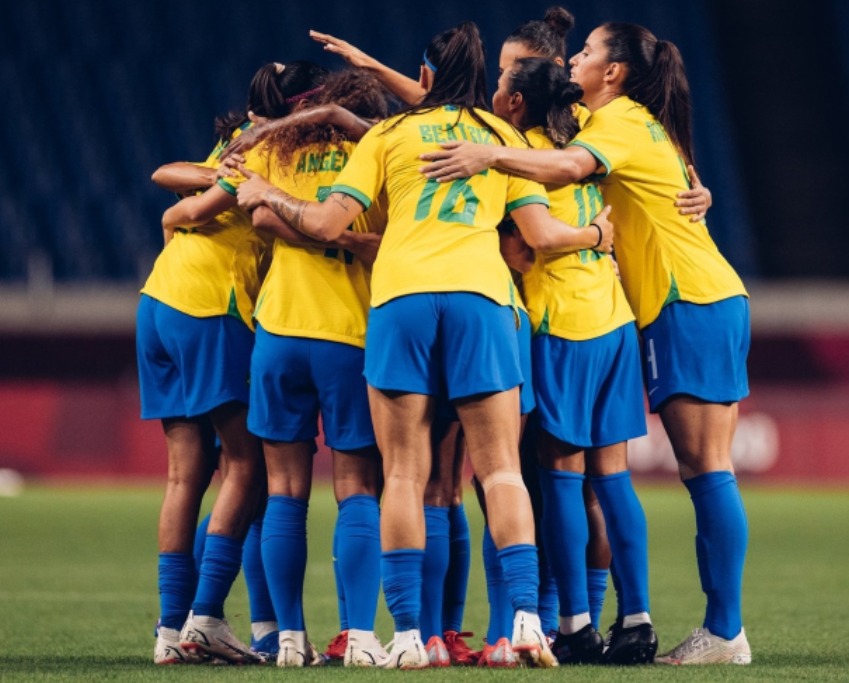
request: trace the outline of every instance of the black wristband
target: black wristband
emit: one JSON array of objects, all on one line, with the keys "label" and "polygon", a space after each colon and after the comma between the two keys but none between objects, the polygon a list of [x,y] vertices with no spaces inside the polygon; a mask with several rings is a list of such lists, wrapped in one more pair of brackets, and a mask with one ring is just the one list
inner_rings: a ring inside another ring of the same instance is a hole
[{"label": "black wristband", "polygon": [[595,227],[598,231],[598,240],[592,249],[596,249],[601,245],[603,237],[602,229],[599,225],[595,223],[591,223],[589,227]]}]

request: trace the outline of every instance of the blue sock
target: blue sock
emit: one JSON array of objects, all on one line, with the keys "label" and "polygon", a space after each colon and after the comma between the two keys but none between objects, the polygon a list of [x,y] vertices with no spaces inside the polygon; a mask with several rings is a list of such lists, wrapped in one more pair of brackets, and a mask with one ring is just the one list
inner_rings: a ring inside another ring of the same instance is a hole
[{"label": "blue sock", "polygon": [[470,531],[464,505],[460,505],[449,507],[450,539],[449,563],[445,581],[442,612],[442,631],[462,631],[462,627],[470,569],[471,553]]},{"label": "blue sock", "polygon": [[539,614],[543,631],[547,634],[552,633],[556,633],[559,627],[558,615],[559,607],[558,595],[556,581],[547,559],[540,556]]},{"label": "blue sock", "polygon": [[195,535],[193,549],[193,554],[197,572],[199,573],[201,566],[208,528],[212,514],[207,514],[200,522]]},{"label": "blue sock", "polygon": [[748,523],[735,476],[729,471],[714,471],[695,477],[684,482],[690,492],[696,515],[696,549],[702,587],[707,597],[707,607],[704,626],[720,638],[732,639],[738,635],[742,627],[741,601],[743,571],[748,539]]},{"label": "blue sock", "polygon": [[544,511],[542,525],[542,532],[547,555],[556,579],[560,606],[559,613],[563,618],[589,612],[589,601],[587,589],[586,549],[589,537],[588,526],[582,491],[584,475],[575,473],[557,471],[539,468],[539,477],[543,498]]},{"label": "blue sock", "polygon": [[373,631],[380,586],[380,531],[379,506],[376,498],[368,495],[353,495],[339,503],[336,530],[336,567],[345,602],[340,601],[340,607],[344,604],[345,616],[342,620],[343,630],[350,628],[369,631]]},{"label": "blue sock", "polygon": [[650,611],[648,577],[648,544],[646,520],[642,506],[633,487],[630,472],[625,471],[602,477],[593,477],[590,482],[603,511],[611,553],[617,560],[617,570],[619,574],[621,609],[624,616]]},{"label": "blue sock", "polygon": [[449,562],[450,534],[449,509],[445,507],[437,507],[426,505],[424,509],[426,528],[426,545],[422,570],[422,589],[420,627],[422,638],[425,643],[434,635],[442,636],[442,616],[443,594]]},{"label": "blue sock", "polygon": [[526,544],[516,544],[498,550],[498,557],[501,564],[503,577],[514,613],[520,610],[531,613],[538,613],[539,574],[538,551],[536,545]]},{"label": "blue sock", "polygon": [[587,568],[587,584],[591,621],[594,629],[598,630],[600,619],[604,604],[608,581],[608,569]]},{"label": "blue sock", "polygon": [[401,549],[381,553],[381,573],[386,604],[394,620],[396,633],[420,628],[420,622],[422,585],[422,569],[425,551],[417,549]]},{"label": "blue sock", "polygon": [[619,573],[616,564],[615,558],[611,558],[610,574],[616,596],[616,620],[622,620],[624,616],[622,609],[621,584],[619,577]]},{"label": "blue sock", "polygon": [[262,531],[262,558],[279,630],[305,631],[302,605],[303,587],[307,557],[306,526],[308,501],[287,496],[269,495]]},{"label": "blue sock", "polygon": [[160,553],[158,564],[158,580],[160,600],[160,624],[164,627],[177,630],[181,629],[188,616],[197,587],[198,576],[193,556],[187,553],[178,553]]},{"label": "blue sock", "polygon": [[347,610],[343,583],[339,571],[338,553],[339,535],[339,519],[337,515],[337,522],[334,530],[334,534],[332,544],[332,558],[335,581],[336,586],[338,610],[340,622],[340,631],[344,631],[348,629],[348,625]]},{"label": "blue sock", "polygon": [[492,539],[488,526],[484,527],[482,551],[484,568],[487,585],[487,593],[489,605],[489,622],[485,641],[493,646],[501,637],[512,638],[513,618],[513,611],[503,578],[502,571],[497,549]]},{"label": "blue sock", "polygon": [[251,524],[244,542],[242,560],[242,568],[246,583],[249,601],[251,622],[275,622],[276,618],[268,586],[261,554],[261,544],[263,520],[261,518],[256,520]]},{"label": "blue sock", "polygon": [[207,534],[197,591],[192,606],[193,614],[220,618],[224,618],[224,603],[241,567],[243,540],[215,534]]}]

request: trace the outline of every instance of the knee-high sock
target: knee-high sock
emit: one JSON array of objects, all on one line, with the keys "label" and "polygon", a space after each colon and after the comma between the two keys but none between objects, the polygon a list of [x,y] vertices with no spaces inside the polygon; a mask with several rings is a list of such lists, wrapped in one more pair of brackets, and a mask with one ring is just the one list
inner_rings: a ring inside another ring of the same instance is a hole
[{"label": "knee-high sock", "polygon": [[378,501],[375,497],[366,495],[353,495],[339,503],[335,538],[336,542],[335,563],[344,598],[345,615],[343,619],[343,630],[350,628],[368,631],[374,630],[374,623],[380,586],[380,525]]},{"label": "knee-high sock", "polygon": [[198,576],[193,555],[186,553],[160,553],[158,564],[158,578],[160,601],[160,624],[167,628],[180,630],[188,615],[197,587]]},{"label": "knee-high sock", "polygon": [[425,551],[416,549],[400,549],[383,552],[381,556],[381,572],[384,594],[388,609],[393,618],[396,633],[420,628],[421,599],[422,589],[422,568]]},{"label": "knee-high sock", "polygon": [[426,527],[426,545],[423,566],[423,575],[420,626],[422,637],[425,643],[434,635],[442,636],[442,610],[444,585],[449,563],[450,531],[448,508],[429,506],[424,507]]},{"label": "knee-high sock", "polygon": [[605,569],[587,568],[588,593],[591,622],[596,631],[600,627],[599,623],[604,604],[607,587],[609,570]]},{"label": "knee-high sock", "polygon": [[261,554],[261,547],[263,519],[259,518],[252,523],[244,542],[242,560],[242,568],[247,587],[250,611],[250,619],[252,623],[263,622],[275,622],[276,618],[268,586]]},{"label": "knee-high sock", "polygon": [[262,558],[279,630],[305,631],[302,603],[304,579],[307,559],[306,526],[308,501],[286,496],[269,496],[262,531]]},{"label": "knee-high sock", "polygon": [[547,557],[556,578],[561,617],[569,617],[590,612],[587,591],[586,550],[589,534],[582,490],[584,476],[576,473],[556,471],[540,468],[539,473],[544,505],[543,522],[543,535]]},{"label": "knee-high sock", "polygon": [[630,472],[626,471],[607,476],[591,478],[591,484],[602,509],[612,554],[616,559],[621,591],[622,612],[624,616],[649,612],[648,559],[648,545],[646,519],[642,506],[633,488]]},{"label": "knee-high sock", "polygon": [[495,545],[490,534],[489,527],[484,526],[482,551],[484,568],[487,586],[487,593],[489,605],[489,620],[486,638],[487,643],[493,645],[501,638],[505,637],[509,640],[512,636],[513,620],[513,611],[503,578],[501,565]]},{"label": "knee-high sock", "polygon": [[464,504],[449,507],[450,540],[449,553],[449,562],[444,589],[442,615],[442,631],[462,631],[462,626],[467,593],[471,556],[470,532]]},{"label": "knee-high sock", "polygon": [[539,574],[538,551],[535,545],[527,544],[516,544],[502,548],[498,552],[498,557],[501,564],[503,577],[514,613],[520,610],[531,613],[538,613],[539,601]]},{"label": "knee-high sock", "polygon": [[211,514],[207,514],[200,522],[196,531],[193,546],[193,554],[197,571],[199,574],[200,571],[209,523],[211,518]]},{"label": "knee-high sock", "polygon": [[339,518],[337,515],[337,522],[334,530],[334,534],[332,544],[332,558],[335,582],[337,594],[337,601],[340,624],[340,631],[348,630],[347,610],[344,589],[339,570],[338,554],[339,538],[340,533],[339,528]]},{"label": "knee-high sock", "polygon": [[243,540],[215,534],[207,534],[198,585],[192,609],[195,614],[220,618],[224,618],[224,602],[241,568]]},{"label": "knee-high sock", "polygon": [[540,577],[539,600],[539,614],[542,626],[545,633],[554,633],[558,630],[559,624],[558,620],[559,602],[556,581],[554,574],[547,559],[540,554]]},{"label": "knee-high sock", "polygon": [[707,607],[704,626],[718,636],[728,639],[735,638],[742,628],[741,596],[743,571],[748,541],[748,525],[744,507],[734,475],[727,471],[716,471],[700,475],[684,482],[690,492],[696,515],[696,551],[702,587],[707,597]]}]

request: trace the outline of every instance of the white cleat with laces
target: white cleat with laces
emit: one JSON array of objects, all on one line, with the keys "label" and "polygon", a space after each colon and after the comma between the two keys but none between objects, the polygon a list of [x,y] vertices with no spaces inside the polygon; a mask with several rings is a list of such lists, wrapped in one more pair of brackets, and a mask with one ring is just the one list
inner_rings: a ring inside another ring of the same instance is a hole
[{"label": "white cleat with laces", "polygon": [[290,667],[322,666],[325,662],[324,656],[320,655],[315,647],[308,639],[305,631],[281,630],[279,634],[279,651],[277,657],[277,666],[282,668]]},{"label": "white cleat with laces", "polygon": [[512,642],[513,650],[522,662],[530,666],[545,668],[550,668],[558,666],[558,662],[551,650],[537,614],[520,610],[515,613]]},{"label": "white cleat with laces", "polygon": [[418,629],[396,632],[393,640],[388,645],[391,649],[384,668],[410,669],[428,668],[430,664],[429,656]]},{"label": "white cleat with laces", "polygon": [[383,647],[373,631],[350,629],[348,633],[348,638],[344,658],[344,665],[351,667],[383,667],[389,662],[389,655]]},{"label": "white cleat with laces", "polygon": [[669,652],[655,657],[655,664],[678,665],[724,664],[749,665],[752,660],[751,650],[744,629],[733,639],[728,640],[713,634],[706,628],[698,628],[693,630],[689,637]]}]

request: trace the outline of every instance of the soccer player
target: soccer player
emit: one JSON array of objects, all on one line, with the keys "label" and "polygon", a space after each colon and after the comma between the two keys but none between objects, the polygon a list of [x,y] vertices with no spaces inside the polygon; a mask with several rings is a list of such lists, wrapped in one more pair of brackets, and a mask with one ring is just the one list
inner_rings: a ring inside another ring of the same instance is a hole
[{"label": "soccer player", "polygon": [[[369,270],[379,239],[386,218],[377,202],[331,245],[308,241],[265,208],[253,213],[254,227],[277,234],[272,265],[260,292],[256,311],[257,337],[251,367],[252,383],[248,427],[262,438],[269,479],[269,500],[263,524],[262,553],[280,630],[278,667],[307,666],[321,661],[307,637],[302,600],[306,561],[306,519],[311,487],[314,446],[320,412],[326,441],[333,454],[334,487],[339,507],[334,556],[342,589],[348,637],[345,665],[376,666],[388,657],[373,631],[379,588],[379,522],[378,499],[380,462],[370,418],[363,364],[369,293]],[[243,168],[268,178],[271,183],[306,200],[324,199],[355,147],[339,130],[323,125],[285,126],[260,137],[260,144],[247,153]],[[363,118],[384,118],[387,113],[386,97],[378,81],[363,71],[333,73],[311,100],[319,104],[333,101]],[[245,176],[228,179],[228,189],[234,197]]]},{"label": "soccer player", "polygon": [[[617,206],[617,253],[623,285],[641,332],[644,373],[651,412],[658,413],[672,444],[681,478],[690,493],[695,510],[697,560],[707,607],[704,623],[679,645],[655,660],[664,664],[751,663],[751,652],[742,624],[741,593],[748,534],[746,515],[733,470],[730,448],[736,426],[739,401],[749,393],[745,364],[750,342],[748,296],[740,278],[716,248],[703,221],[688,221],[670,208],[671,199],[690,182],[685,169],[693,164],[689,86],[677,46],[634,24],[608,23],[596,28],[570,62],[572,80],[584,88],[584,101],[592,114],[584,130],[563,150],[505,150],[464,144],[426,156],[432,163],[425,176],[447,182],[493,167],[546,182],[569,183],[600,174],[605,201]],[[613,633],[614,642],[625,633],[620,623]]]},{"label": "soccer player", "polygon": [[[487,496],[491,530],[501,560],[515,615],[512,645],[526,661],[542,666],[556,666],[537,617],[537,555],[530,502],[520,474],[518,452],[520,374],[510,274],[499,253],[496,227],[507,208],[530,244],[539,247],[591,247],[599,241],[596,229],[575,229],[550,217],[542,187],[494,171],[448,186],[425,182],[418,171],[418,155],[445,139],[461,137],[492,143],[522,144],[514,130],[486,112],[483,50],[476,26],[469,22],[436,36],[425,51],[421,79],[427,94],[420,104],[379,124],[365,135],[324,203],[304,202],[273,188],[256,175],[238,188],[240,205],[249,210],[266,204],[293,227],[318,240],[334,239],[386,189],[390,216],[373,273],[371,308],[366,344],[366,375],[377,440],[384,458],[385,489],[381,519],[382,573],[385,598],[395,621],[394,645],[388,667],[423,668],[429,664],[420,633],[421,566],[425,537],[422,500],[431,465],[431,425],[435,400],[443,382],[464,427],[471,463]],[[611,251],[606,208],[595,220],[605,227],[601,249]]]},{"label": "soccer player", "polygon": [[[223,602],[241,566],[243,540],[262,496],[262,455],[258,440],[248,432],[246,423],[250,356],[254,338],[251,317],[269,251],[267,241],[255,233],[247,216],[235,207],[206,205],[218,188],[214,186],[199,196],[186,197],[163,214],[163,231],[174,235],[158,258],[142,291],[137,320],[137,346],[143,419],[161,418],[169,450],[169,482],[160,518],[160,586],[161,620],[154,657],[156,663],[187,661],[187,653],[239,662],[256,662],[259,658],[235,637],[223,616]],[[239,130],[251,120],[283,116],[291,111],[293,88],[299,87],[298,68],[287,70],[283,64],[269,64],[258,71],[250,85],[247,117],[240,123],[229,121],[228,131]],[[199,506],[215,464],[213,446],[216,435],[220,442],[221,488],[212,511],[199,578],[195,570],[192,551]],[[213,164],[229,140],[226,136],[208,160]]]}]

